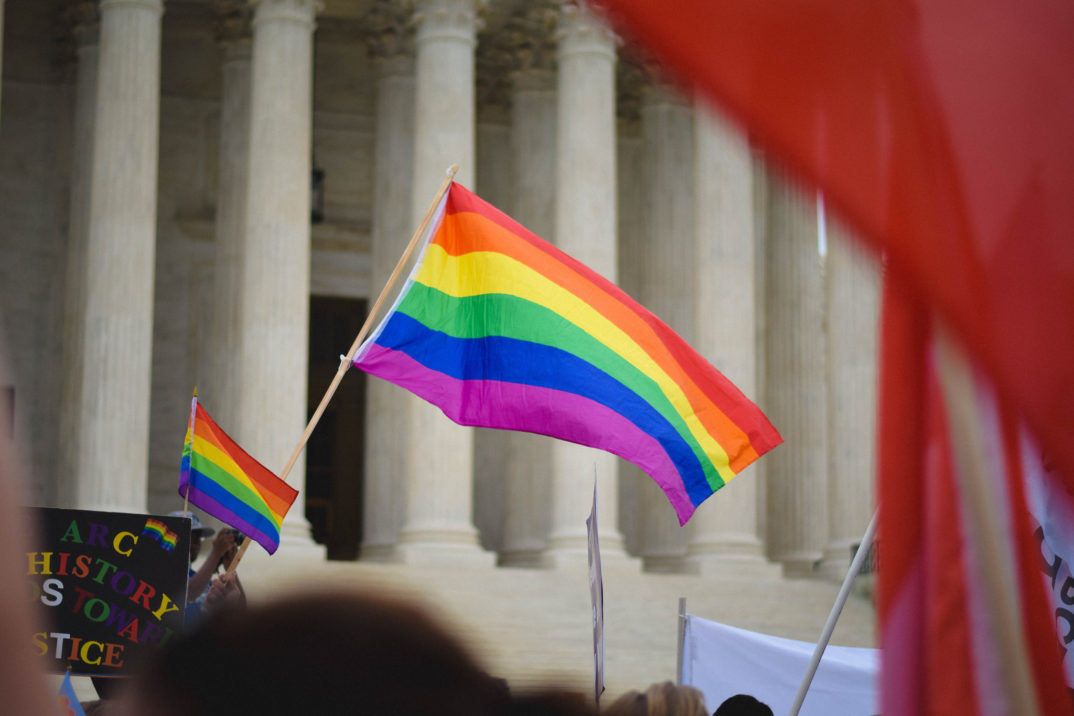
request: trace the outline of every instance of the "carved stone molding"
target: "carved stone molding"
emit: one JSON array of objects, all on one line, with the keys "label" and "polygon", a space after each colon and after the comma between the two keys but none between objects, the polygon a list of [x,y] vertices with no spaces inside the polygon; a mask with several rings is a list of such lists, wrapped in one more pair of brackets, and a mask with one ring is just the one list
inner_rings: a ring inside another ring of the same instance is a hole
[{"label": "carved stone molding", "polygon": [[617,36],[584,4],[570,2],[562,5],[556,35],[560,54],[566,51],[577,52],[593,52],[606,53],[617,44]]},{"label": "carved stone molding", "polygon": [[370,55],[380,65],[383,72],[398,71],[400,63],[412,65],[414,50],[414,26],[413,3],[408,0],[389,0],[385,2],[377,2],[363,21],[365,30],[362,36]]},{"label": "carved stone molding", "polygon": [[561,3],[557,0],[536,0],[525,4],[511,15],[506,24],[504,33],[513,55],[513,71],[520,72],[533,69],[542,70],[554,70],[556,65],[556,34],[559,22],[559,15]]},{"label": "carved stone molding", "polygon": [[55,20],[55,53],[54,57],[55,67],[65,82],[73,79],[77,65],[79,52],[82,48],[97,45],[99,41],[100,19],[97,3],[92,0],[71,0],[60,8]]},{"label": "carved stone molding", "polygon": [[418,41],[435,37],[449,37],[474,42],[475,33],[482,27],[478,15],[488,4],[488,0],[414,0],[414,10],[413,19],[416,29],[416,36]]},{"label": "carved stone molding", "polygon": [[97,4],[91,0],[74,0],[67,6],[68,19],[70,23],[73,36],[78,46],[90,44],[96,44],[99,40],[99,24],[100,18]]},{"label": "carved stone molding", "polygon": [[635,56],[620,52],[616,70],[617,114],[619,119],[632,122],[639,120],[642,103],[643,90],[651,80],[648,71],[641,61],[637,60]]},{"label": "carved stone molding", "polygon": [[243,51],[244,47],[247,52],[251,34],[252,7],[247,0],[216,0],[217,18],[215,24],[215,32],[218,43],[230,51]]},{"label": "carved stone molding", "polygon": [[313,17],[325,7],[321,0],[251,0],[250,5],[253,9],[252,25],[262,22],[273,21],[289,21],[312,26],[314,22]]}]

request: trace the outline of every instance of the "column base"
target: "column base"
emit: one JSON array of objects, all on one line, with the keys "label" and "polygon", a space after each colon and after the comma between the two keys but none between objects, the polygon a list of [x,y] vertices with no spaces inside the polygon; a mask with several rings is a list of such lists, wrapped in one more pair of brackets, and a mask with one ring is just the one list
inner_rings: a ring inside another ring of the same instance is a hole
[{"label": "column base", "polygon": [[303,538],[292,536],[282,535],[279,549],[277,554],[284,554],[290,557],[295,557],[308,561],[327,562],[327,547],[316,543],[310,538]]},{"label": "column base", "polygon": [[[541,566],[552,569],[573,568],[580,566],[588,570],[588,536],[581,534],[550,536],[548,546],[541,556]],[[625,551],[622,537],[617,534],[600,536],[600,555],[602,571],[613,569],[637,573],[641,573],[641,560],[630,556]]]},{"label": "column base", "polygon": [[279,549],[271,556],[257,544],[251,545],[236,570],[249,595],[260,595],[278,588],[285,582],[301,583],[302,575],[315,573],[328,564],[326,547],[315,543],[311,540],[306,541],[290,539],[283,535]]},{"label": "column base", "polygon": [[477,545],[448,544],[429,542],[414,542],[397,545],[391,561],[402,564],[428,566],[446,565],[474,567],[494,567],[496,557],[493,553],[484,551]]},{"label": "column base", "polygon": [[714,534],[702,539],[695,539],[689,544],[686,559],[686,568],[689,573],[710,576],[743,576],[751,578],[778,578],[781,573],[780,565],[767,561],[761,542],[753,534],[742,532],[727,532],[719,534]]},{"label": "column base", "polygon": [[706,553],[688,555],[686,559],[686,569],[689,573],[704,576],[715,576],[747,579],[751,581],[765,579],[778,579],[782,574],[781,565],[769,561],[759,554]]},{"label": "column base", "polygon": [[676,554],[669,555],[642,555],[642,571],[652,573],[680,574],[686,572],[686,555]]},{"label": "column base", "polygon": [[478,542],[476,529],[468,525],[440,524],[426,524],[403,528],[392,555],[392,561],[408,564],[433,565],[438,564],[465,564],[475,566],[495,566],[495,554],[482,550]]},{"label": "column base", "polygon": [[280,545],[278,553],[299,557],[304,560],[324,562],[326,558],[326,547],[315,542],[312,537],[312,529],[305,519],[285,522],[280,533]]},{"label": "column base", "polygon": [[497,566],[504,567],[539,568],[543,566],[543,556],[544,552],[543,548],[531,548],[527,549],[515,549],[502,551],[498,554],[497,561]]},{"label": "column base", "polygon": [[395,549],[395,544],[361,544],[359,552],[359,560],[366,561],[384,563],[388,563],[393,561]]}]

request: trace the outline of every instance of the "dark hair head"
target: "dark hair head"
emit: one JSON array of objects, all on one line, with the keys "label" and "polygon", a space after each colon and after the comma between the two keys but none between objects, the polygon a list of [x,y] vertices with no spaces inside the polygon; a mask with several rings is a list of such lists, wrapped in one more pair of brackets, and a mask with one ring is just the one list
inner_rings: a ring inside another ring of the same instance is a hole
[{"label": "dark hair head", "polygon": [[496,714],[505,709],[510,697],[504,683],[489,676],[455,638],[422,609],[381,597],[350,593],[329,592],[292,597],[260,607],[213,614],[194,631],[174,639],[132,684],[131,696],[136,703],[154,706],[154,713],[209,716],[238,713],[289,714],[297,713],[414,716]]},{"label": "dark hair head", "polygon": [[774,716],[771,708],[754,697],[746,694],[738,694],[728,698],[718,707],[712,716]]}]

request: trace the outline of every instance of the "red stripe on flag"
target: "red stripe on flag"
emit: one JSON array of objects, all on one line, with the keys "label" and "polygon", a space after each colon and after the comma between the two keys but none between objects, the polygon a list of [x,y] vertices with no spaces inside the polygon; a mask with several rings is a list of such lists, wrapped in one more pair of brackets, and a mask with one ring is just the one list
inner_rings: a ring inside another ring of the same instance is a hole
[{"label": "red stripe on flag", "polygon": [[[285,513],[297,495],[297,490],[282,480],[247,453],[219,427],[199,402],[197,406],[197,420],[203,422],[208,429],[211,441],[232,458],[244,473],[254,484],[265,500],[274,510]],[[207,436],[204,432],[198,431],[198,435]]]}]

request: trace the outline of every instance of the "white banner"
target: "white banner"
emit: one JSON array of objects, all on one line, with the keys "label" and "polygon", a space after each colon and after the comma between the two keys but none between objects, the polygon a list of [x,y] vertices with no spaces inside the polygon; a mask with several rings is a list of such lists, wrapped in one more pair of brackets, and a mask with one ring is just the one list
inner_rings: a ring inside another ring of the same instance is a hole
[{"label": "white banner", "polygon": [[[742,693],[753,696],[770,706],[775,714],[788,714],[811,659],[815,644],[772,636],[737,628],[687,615],[683,649],[683,666],[682,683],[694,686],[704,693],[708,710],[712,713],[727,697]],[[879,713],[876,680],[880,650],[828,645],[800,711],[801,716],[868,716]]]}]

